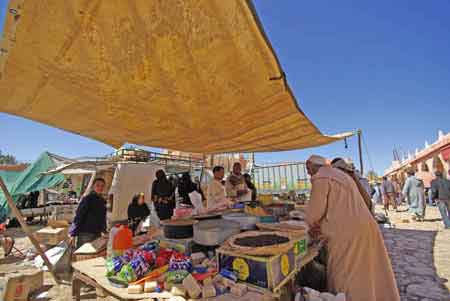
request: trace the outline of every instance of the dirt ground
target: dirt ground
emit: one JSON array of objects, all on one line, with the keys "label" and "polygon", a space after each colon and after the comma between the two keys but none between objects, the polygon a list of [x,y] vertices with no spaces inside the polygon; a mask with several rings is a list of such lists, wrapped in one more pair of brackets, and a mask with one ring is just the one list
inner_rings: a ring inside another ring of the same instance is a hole
[{"label": "dirt ground", "polygon": [[[405,207],[401,207],[399,212],[390,211],[389,216],[393,227],[382,229],[388,251],[391,258],[400,293],[403,301],[450,300],[449,290],[450,286],[450,230],[445,230],[440,219],[439,210],[435,207],[427,207],[426,222],[415,222],[411,221]],[[71,284],[56,285],[50,274],[46,271],[45,275],[44,286],[40,292],[32,296],[31,300],[50,301],[71,300]],[[0,277],[15,271],[35,269],[30,263],[13,257],[4,258],[2,249],[0,251]],[[31,243],[19,228],[9,229],[7,234],[16,238],[16,247],[25,251],[31,248]],[[82,300],[96,300],[95,291],[82,293]],[[43,226],[33,226],[33,230],[37,230]],[[381,208],[377,206],[377,211],[381,212]],[[105,300],[115,300],[109,298]]]}]

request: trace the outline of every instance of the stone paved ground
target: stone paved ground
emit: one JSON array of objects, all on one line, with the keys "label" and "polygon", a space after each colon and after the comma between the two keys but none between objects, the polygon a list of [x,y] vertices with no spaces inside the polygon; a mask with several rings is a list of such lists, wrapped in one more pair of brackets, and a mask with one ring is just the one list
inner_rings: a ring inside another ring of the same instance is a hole
[{"label": "stone paved ground", "polygon": [[[400,213],[389,211],[389,217],[394,227],[393,229],[383,229],[384,240],[391,259],[402,301],[417,300],[450,300],[450,296],[449,292],[450,286],[450,230],[445,230],[441,221],[438,209],[435,207],[427,207],[425,222],[417,222],[410,220],[410,216],[406,211],[406,207],[400,207]],[[382,211],[380,207],[376,209],[381,213]]]},{"label": "stone paved ground", "polygon": [[[426,221],[422,223],[409,221],[409,224],[403,221],[409,219],[407,212],[396,213],[390,210],[389,215],[394,228],[382,230],[388,251],[391,258],[401,296],[403,301],[419,301],[436,300],[450,301],[450,296],[449,292],[450,286],[450,230],[444,230],[437,207],[427,207]],[[45,273],[45,289],[48,293],[45,298],[32,300],[48,301],[71,300],[71,287],[67,285],[55,285],[49,273]],[[15,261],[10,258],[3,258],[2,250],[0,250],[0,276],[6,275],[12,271],[16,270],[31,269],[20,261]],[[26,249],[32,245],[19,229],[9,229],[9,234],[15,237],[19,248]],[[95,300],[95,295],[88,293],[82,296],[84,301]],[[381,208],[377,207],[377,211],[381,212]],[[403,206],[400,210],[407,210]],[[40,227],[34,227],[35,231]]]}]

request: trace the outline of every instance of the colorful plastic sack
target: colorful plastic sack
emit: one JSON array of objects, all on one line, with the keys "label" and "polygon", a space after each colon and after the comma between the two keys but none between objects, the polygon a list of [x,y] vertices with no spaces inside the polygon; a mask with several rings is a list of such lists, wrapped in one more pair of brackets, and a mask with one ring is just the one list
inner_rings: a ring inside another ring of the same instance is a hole
[{"label": "colorful plastic sack", "polygon": [[175,271],[171,271],[167,272],[167,276],[166,281],[170,283],[174,283],[177,284],[182,282],[189,274],[189,272],[185,270],[179,270]]},{"label": "colorful plastic sack", "polygon": [[138,255],[134,257],[130,263],[131,268],[133,269],[134,273],[138,279],[144,276],[150,270],[150,266],[146,261],[144,257],[140,255]]},{"label": "colorful plastic sack", "polygon": [[127,281],[128,283],[133,282],[137,280],[137,277],[133,269],[130,264],[126,264],[125,266],[124,264],[120,271],[117,275],[117,278],[123,281]]},{"label": "colorful plastic sack", "polygon": [[106,261],[107,277],[109,277],[115,275],[120,271],[124,264],[122,258],[118,257],[114,257],[112,258],[108,258]]},{"label": "colorful plastic sack", "polygon": [[192,263],[190,257],[188,257],[180,253],[175,252],[172,256],[169,263],[169,271],[183,270],[190,271],[192,270]]}]

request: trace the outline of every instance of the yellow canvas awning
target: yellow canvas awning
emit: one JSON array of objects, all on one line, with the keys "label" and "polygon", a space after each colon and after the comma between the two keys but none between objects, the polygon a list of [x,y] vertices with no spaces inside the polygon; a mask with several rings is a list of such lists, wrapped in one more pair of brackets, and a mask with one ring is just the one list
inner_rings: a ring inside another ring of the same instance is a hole
[{"label": "yellow canvas awning", "polygon": [[203,153],[274,151],[297,149],[327,144],[350,134],[324,136],[311,122],[298,107],[273,51],[262,29],[251,3],[243,0],[193,0],[189,1],[111,0],[74,0],[70,1],[52,0],[27,1],[23,0],[12,0],[9,5],[0,55],[0,111],[20,116],[98,140],[115,147],[128,143]]}]

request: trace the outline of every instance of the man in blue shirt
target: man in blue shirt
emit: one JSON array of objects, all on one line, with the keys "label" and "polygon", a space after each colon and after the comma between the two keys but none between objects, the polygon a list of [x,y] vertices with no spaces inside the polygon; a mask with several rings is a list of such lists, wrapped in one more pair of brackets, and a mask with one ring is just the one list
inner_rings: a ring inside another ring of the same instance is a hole
[{"label": "man in blue shirt", "polygon": [[79,205],[69,233],[72,239],[76,238],[76,248],[80,247],[84,244],[92,241],[100,237],[104,233],[106,232],[106,215],[107,211],[106,206],[106,202],[102,195],[105,187],[105,181],[101,178],[96,178],[93,183],[93,189],[87,196],[83,197]]}]

